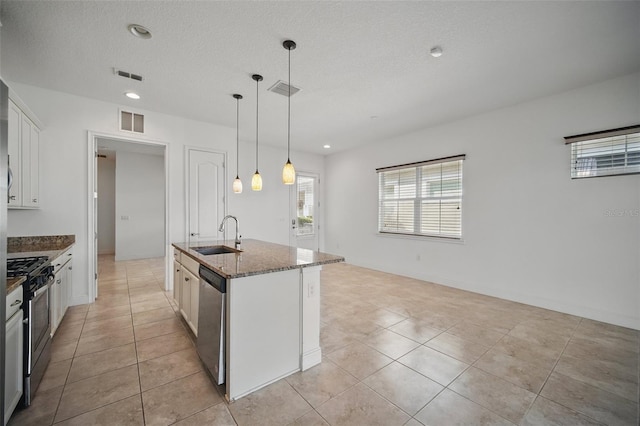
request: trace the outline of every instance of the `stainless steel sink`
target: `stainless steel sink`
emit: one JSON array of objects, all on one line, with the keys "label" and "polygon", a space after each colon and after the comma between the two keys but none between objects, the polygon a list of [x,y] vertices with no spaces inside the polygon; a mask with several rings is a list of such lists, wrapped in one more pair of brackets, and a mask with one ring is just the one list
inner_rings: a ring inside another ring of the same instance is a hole
[{"label": "stainless steel sink", "polygon": [[231,253],[239,253],[242,251],[233,248],[222,245],[217,245],[215,246],[192,247],[192,249],[200,254],[205,255],[213,255]]}]

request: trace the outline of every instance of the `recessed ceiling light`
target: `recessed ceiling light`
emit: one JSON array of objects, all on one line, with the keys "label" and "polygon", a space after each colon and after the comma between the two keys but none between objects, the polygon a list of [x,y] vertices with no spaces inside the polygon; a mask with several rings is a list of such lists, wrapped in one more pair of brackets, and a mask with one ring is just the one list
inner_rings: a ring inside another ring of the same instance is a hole
[{"label": "recessed ceiling light", "polygon": [[442,48],[439,46],[434,46],[430,51],[431,56],[432,56],[435,58],[442,56],[443,52]]},{"label": "recessed ceiling light", "polygon": [[125,95],[126,96],[131,99],[135,99],[136,100],[140,99],[140,97],[137,93],[133,92],[126,92]]},{"label": "recessed ceiling light", "polygon": [[143,26],[136,24],[129,24],[128,29],[134,36],[145,39],[149,39],[152,37],[151,33],[148,29]]},{"label": "recessed ceiling light", "polygon": [[331,145],[327,144],[323,145],[323,148],[326,149],[330,149],[331,147]]}]

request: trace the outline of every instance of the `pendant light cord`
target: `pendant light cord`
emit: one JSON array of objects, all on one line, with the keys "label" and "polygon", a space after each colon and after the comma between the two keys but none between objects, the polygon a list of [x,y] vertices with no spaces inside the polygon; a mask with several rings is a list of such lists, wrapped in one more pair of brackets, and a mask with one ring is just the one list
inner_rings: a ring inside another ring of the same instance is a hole
[{"label": "pendant light cord", "polygon": [[258,89],[259,81],[260,80],[256,79],[256,173],[258,173],[258,103],[259,91]]},{"label": "pendant light cord", "polygon": [[291,58],[290,60],[291,53],[291,49],[290,47],[286,50],[288,50],[289,63],[288,64],[288,78],[289,82],[288,87],[288,158],[287,162],[290,162],[290,134],[291,104],[290,100],[291,92]]},{"label": "pendant light cord", "polygon": [[236,178],[240,177],[239,176],[239,98],[236,98],[237,104],[237,121],[236,119],[237,127],[237,159],[237,166],[236,171],[237,169],[237,174]]}]

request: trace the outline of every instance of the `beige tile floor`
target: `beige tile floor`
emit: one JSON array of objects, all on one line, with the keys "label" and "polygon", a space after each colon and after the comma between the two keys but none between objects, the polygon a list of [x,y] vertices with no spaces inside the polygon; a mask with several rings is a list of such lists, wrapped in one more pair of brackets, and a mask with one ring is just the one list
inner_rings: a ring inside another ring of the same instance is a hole
[{"label": "beige tile floor", "polygon": [[163,259],[117,262],[108,257],[99,258],[100,295],[95,304],[71,307],[53,341],[53,357],[31,407],[15,414],[10,425],[347,425],[578,425],[638,425],[638,391],[639,335],[637,331],[345,264],[327,265],[322,272],[322,365],[293,375],[228,405],[203,371],[190,334],[178,314],[170,294],[163,293]]}]

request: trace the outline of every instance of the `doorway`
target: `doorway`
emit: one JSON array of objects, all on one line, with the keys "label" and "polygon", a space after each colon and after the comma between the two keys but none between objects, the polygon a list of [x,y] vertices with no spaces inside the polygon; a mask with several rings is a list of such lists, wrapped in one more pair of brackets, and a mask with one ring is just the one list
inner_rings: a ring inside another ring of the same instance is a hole
[{"label": "doorway", "polygon": [[104,134],[89,133],[89,205],[88,214],[89,236],[88,253],[90,282],[94,284],[89,286],[89,300],[93,301],[98,295],[98,254],[112,252],[116,261],[152,258],[164,258],[163,262],[165,271],[164,288],[168,291],[170,282],[168,278],[169,265],[167,253],[169,241],[168,192],[168,154],[165,143],[139,140]]},{"label": "doorway", "polygon": [[291,212],[292,216],[291,225],[291,246],[302,248],[318,251],[320,250],[319,229],[319,223],[320,219],[319,214],[319,175],[312,173],[300,172],[296,174],[296,181],[291,190]]}]

